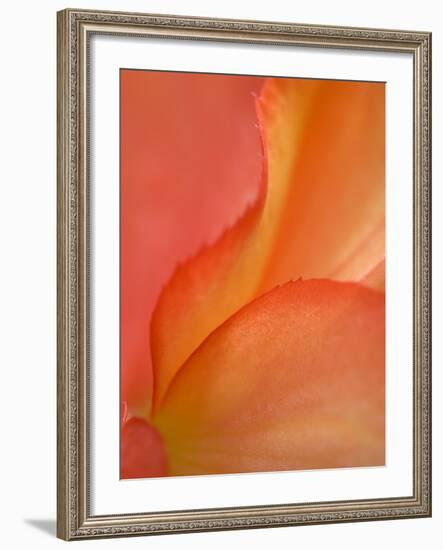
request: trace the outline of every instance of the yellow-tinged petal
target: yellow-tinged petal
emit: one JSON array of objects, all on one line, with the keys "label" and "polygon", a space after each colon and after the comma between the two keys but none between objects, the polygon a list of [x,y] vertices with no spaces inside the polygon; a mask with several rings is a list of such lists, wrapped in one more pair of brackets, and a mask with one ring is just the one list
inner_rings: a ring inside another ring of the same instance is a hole
[{"label": "yellow-tinged petal", "polygon": [[[290,279],[324,277],[340,280],[358,280],[385,257],[385,87],[383,83],[325,81],[319,88],[316,98],[311,104],[311,110],[301,143],[293,160],[293,168],[283,211],[278,221],[279,225],[260,290],[265,291]],[[281,157],[279,150],[273,147],[272,135],[268,137],[270,144],[269,161],[271,174],[273,164],[279,164]],[[275,132],[287,139],[284,123],[278,126]],[[297,81],[290,81],[294,87]]]},{"label": "yellow-tinged petal", "polygon": [[171,380],[184,362],[212,331],[247,302],[283,282],[300,278],[328,277],[341,280],[358,280],[384,257],[384,85],[375,83],[327,81],[300,79],[269,79],[257,101],[257,112],[264,143],[264,177],[261,191],[244,216],[222,236],[216,244],[201,251],[198,255],[179,267],[160,297],[151,322],[151,347],[154,370],[154,407],[158,407]]},{"label": "yellow-tinged petal", "polygon": [[[214,245],[204,248],[192,259],[179,267],[159,298],[151,323],[151,348],[154,371],[154,407],[158,406],[172,378],[183,363],[209,333],[233,313],[254,297],[274,239],[277,223],[286,199],[292,167],[292,156],[300,139],[309,105],[315,96],[319,81],[299,80],[297,86],[292,86],[289,80],[282,80],[283,94],[276,88],[273,80],[268,80],[257,102],[257,114],[263,140],[263,174],[261,187],[254,201],[237,223],[230,227]],[[267,173],[268,166],[266,155],[275,149],[280,153],[282,162],[271,164],[271,174]],[[289,120],[284,135],[278,133],[277,128]],[[271,132],[273,143],[267,143],[267,137]]]},{"label": "yellow-tinged petal", "polygon": [[372,288],[385,291],[385,259],[378,264],[363,277],[360,282],[365,285]]},{"label": "yellow-tinged petal", "polygon": [[361,466],[384,464],[385,441],[384,294],[355,283],[342,283],[323,280],[289,282],[250,303],[210,335],[176,375],[153,421],[163,435],[168,454],[171,475],[187,475]]}]

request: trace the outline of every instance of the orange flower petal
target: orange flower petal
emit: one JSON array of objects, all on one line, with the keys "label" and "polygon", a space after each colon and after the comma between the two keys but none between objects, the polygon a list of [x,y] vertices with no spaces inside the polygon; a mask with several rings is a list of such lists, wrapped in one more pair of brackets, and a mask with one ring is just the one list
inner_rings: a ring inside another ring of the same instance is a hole
[{"label": "orange flower petal", "polygon": [[368,273],[362,278],[360,282],[365,285],[375,289],[381,290],[385,291],[385,259],[378,264]]},{"label": "orange flower petal", "polygon": [[121,433],[121,479],[159,477],[167,475],[167,461],[166,450],[164,446],[162,438],[158,431],[147,422],[139,418],[133,418],[123,423]]},{"label": "orange flower petal", "polygon": [[127,401],[130,414],[143,416],[149,414],[152,385],[152,373],[150,351],[150,317],[160,291],[172,274],[177,264],[195,254],[199,248],[214,241],[228,225],[233,223],[257,194],[262,169],[261,144],[252,95],[258,93],[263,82],[261,78],[129,70],[121,70],[121,322],[122,398]]},{"label": "orange flower petal", "polygon": [[[296,145],[300,138],[307,106],[317,85],[314,81],[300,80],[298,86],[290,89],[286,97],[273,97],[273,89],[268,79],[265,85],[267,91],[265,100],[262,95],[257,103],[257,121],[261,126],[262,137],[265,141],[263,149],[262,184],[256,197],[244,214],[213,246],[204,248],[193,258],[178,268],[172,279],[159,298],[152,320],[151,329],[151,348],[155,375],[154,406],[158,406],[172,378],[183,363],[211,331],[255,296],[273,241],[278,219],[284,205],[290,182],[291,158],[284,154]],[[268,176],[266,156],[269,146],[267,142],[268,128],[261,125],[268,124],[272,127],[282,118],[289,117],[291,124],[283,142],[278,141],[280,137],[277,133],[272,136],[281,152],[282,163],[273,166],[273,173]]]},{"label": "orange flower petal", "polygon": [[176,375],[153,421],[164,436],[170,462],[170,474],[187,475],[374,465],[384,465],[384,407],[385,393],[384,370],[384,294],[355,283],[342,283],[322,280],[292,282],[277,288],[246,306],[211,334]]},{"label": "orange flower petal", "polygon": [[243,217],[214,245],[206,248],[178,269],[160,297],[153,316],[151,328],[152,354],[155,373],[154,404],[158,406],[172,378],[189,356],[214,329],[247,302],[278,284],[301,277],[330,277],[340,279],[358,279],[384,256],[384,88],[381,84],[295,79],[268,79],[257,102],[257,115],[261,126],[264,143],[264,153],[268,158],[263,168],[264,180],[261,191]]},{"label": "orange flower petal", "polygon": [[[290,279],[324,277],[339,280],[358,280],[385,257],[385,86],[381,83],[323,81],[318,86],[316,96],[311,105],[302,140],[292,155],[291,180],[269,262],[260,289],[265,291]],[[271,133],[269,137],[269,172],[281,163],[282,153]],[[297,80],[285,81],[273,79],[273,96],[288,97],[288,88],[297,88]],[[282,117],[275,131],[283,142],[289,142],[292,123],[290,119]]]}]

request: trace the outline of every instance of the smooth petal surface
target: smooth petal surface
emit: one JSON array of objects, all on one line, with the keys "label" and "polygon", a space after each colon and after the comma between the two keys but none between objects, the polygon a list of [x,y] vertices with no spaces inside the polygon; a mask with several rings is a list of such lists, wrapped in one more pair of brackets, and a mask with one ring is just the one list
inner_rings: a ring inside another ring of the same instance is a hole
[{"label": "smooth petal surface", "polygon": [[380,262],[372,269],[361,279],[361,283],[372,288],[385,291],[385,271],[386,269],[385,264],[385,260]]},{"label": "smooth petal surface", "polygon": [[[262,184],[256,197],[244,214],[213,246],[204,248],[193,258],[178,268],[170,282],[161,295],[153,315],[151,329],[151,345],[155,377],[154,406],[158,406],[172,378],[183,363],[205,338],[222,322],[255,296],[278,229],[278,221],[284,207],[291,182],[292,159],[306,124],[306,117],[319,85],[317,81],[299,80],[295,87],[286,78],[283,82],[284,94],[276,94],[272,79],[267,81],[257,103],[257,122],[260,126],[263,143],[262,168]],[[279,155],[280,163],[272,163],[272,173],[267,173],[268,163],[266,157],[269,151]]]},{"label": "smooth petal surface", "polygon": [[384,294],[358,284],[313,280],[288,283],[250,303],[211,334],[175,376],[153,422],[164,436],[172,475],[188,475],[375,465],[384,465],[385,356]]},{"label": "smooth petal surface", "polygon": [[253,94],[258,94],[263,82],[262,78],[129,70],[121,70],[121,327],[122,399],[126,400],[131,415],[149,415],[152,387],[152,374],[150,350],[150,318],[159,293],[179,263],[194,255],[202,246],[210,244],[231,224],[235,222],[257,195],[262,171],[262,145],[257,123]]},{"label": "smooth petal surface", "polygon": [[[265,291],[290,279],[323,277],[338,280],[358,280],[385,257],[385,84],[379,83],[336,81],[317,81],[317,94],[311,102],[302,138],[292,155],[292,168],[288,190],[272,250],[259,291]],[[273,166],[281,164],[282,154],[281,149],[273,145],[278,142],[273,133],[288,142],[288,127],[293,122],[284,116],[276,127],[264,126],[269,129],[269,170],[272,175]],[[288,97],[288,90],[299,86],[298,81],[272,79],[274,97]]]},{"label": "smooth petal surface", "polygon": [[122,423],[121,438],[121,478],[125,479],[161,477],[166,476],[168,471],[166,451],[162,438],[158,431],[143,419],[133,418]]},{"label": "smooth petal surface", "polygon": [[342,280],[358,280],[384,257],[384,84],[311,80],[305,79],[268,79],[257,101],[257,114],[264,144],[263,184],[260,192],[243,217],[212,247],[206,248],[179,268],[160,297],[153,316],[151,333],[153,362],[155,371],[154,404],[159,404],[172,378],[185,360],[216,327],[251,299],[286,281],[302,278],[326,277]]}]

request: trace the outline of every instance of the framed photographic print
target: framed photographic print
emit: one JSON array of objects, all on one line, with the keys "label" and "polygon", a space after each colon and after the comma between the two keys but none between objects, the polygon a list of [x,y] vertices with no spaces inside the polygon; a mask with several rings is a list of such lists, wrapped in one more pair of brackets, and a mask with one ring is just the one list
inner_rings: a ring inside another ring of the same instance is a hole
[{"label": "framed photographic print", "polygon": [[430,200],[431,180],[430,99],[431,33],[93,11],[70,9],[58,13],[58,536],[66,540],[87,538],[422,517],[431,515],[430,384]]}]

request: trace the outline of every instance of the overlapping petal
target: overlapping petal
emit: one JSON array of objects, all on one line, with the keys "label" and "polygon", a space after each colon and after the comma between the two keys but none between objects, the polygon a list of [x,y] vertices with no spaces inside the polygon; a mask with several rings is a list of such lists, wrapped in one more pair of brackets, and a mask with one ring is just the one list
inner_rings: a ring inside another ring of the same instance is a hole
[{"label": "overlapping petal", "polygon": [[377,264],[361,279],[361,283],[372,288],[385,291],[385,261],[384,259]]},{"label": "overlapping petal", "polygon": [[[278,219],[278,227],[260,289],[265,291],[290,279],[324,277],[340,280],[358,280],[385,257],[385,84],[342,81],[323,81],[317,86],[315,98],[311,102],[302,139],[296,146],[289,185],[284,207]],[[270,173],[273,165],[279,165],[282,156],[270,134],[269,140],[269,153]],[[285,87],[297,89],[301,83],[296,80],[286,81],[272,80],[270,84],[285,96]],[[279,138],[287,141],[285,126],[291,122],[284,115],[276,131]]]},{"label": "overlapping petal", "polygon": [[121,478],[128,479],[150,477],[161,477],[167,475],[168,469],[168,460],[162,436],[151,424],[140,418],[132,418],[123,422],[121,432]]},{"label": "overlapping petal", "polygon": [[343,283],[324,280],[291,282],[270,292],[247,305],[213,332],[188,360],[175,376],[153,420],[163,435],[170,463],[170,475],[183,475],[359,466],[384,464],[384,294],[355,283]]},{"label": "overlapping petal", "polygon": [[257,113],[265,151],[263,171],[265,180],[255,200],[236,224],[229,228],[219,241],[180,266],[159,298],[152,320],[151,337],[155,377],[154,404],[158,407],[170,382],[185,361],[217,326],[251,300],[281,283],[299,278],[328,277],[340,280],[359,280],[384,258],[384,86],[372,83],[285,79],[268,79],[257,101]]},{"label": "overlapping petal", "polygon": [[263,82],[262,78],[129,70],[121,70],[121,323],[122,399],[126,400],[131,414],[145,416],[149,415],[152,386],[152,373],[150,351],[150,318],[160,291],[171,276],[177,264],[194,255],[204,244],[209,245],[225,230],[227,225],[234,223],[257,194],[262,171],[262,149],[252,94],[258,94]]}]

